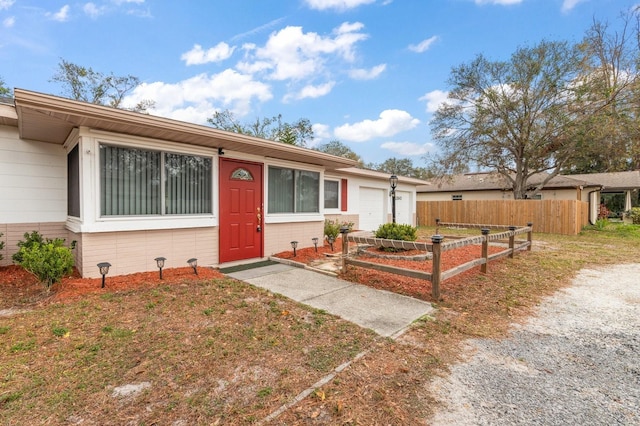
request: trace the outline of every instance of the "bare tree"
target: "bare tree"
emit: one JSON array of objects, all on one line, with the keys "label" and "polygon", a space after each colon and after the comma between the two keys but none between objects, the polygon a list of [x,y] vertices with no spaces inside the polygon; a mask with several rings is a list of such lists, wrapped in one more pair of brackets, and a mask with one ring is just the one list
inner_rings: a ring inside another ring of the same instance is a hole
[{"label": "bare tree", "polygon": [[[57,72],[52,78],[52,82],[60,83],[63,88],[63,95],[76,100],[123,109],[122,102],[127,94],[136,88],[140,83],[139,78],[131,75],[124,76],[106,75],[91,68],[78,65],[61,59]],[[151,100],[143,100],[133,107],[128,109],[138,112],[146,112],[154,106],[155,102]]]},{"label": "bare tree", "polygon": [[272,117],[258,118],[253,122],[247,124],[239,122],[231,111],[225,110],[215,112],[212,117],[207,119],[208,123],[218,129],[281,142],[304,147],[314,137],[311,123],[308,119],[302,118],[297,121],[290,123],[283,122],[281,114]]},{"label": "bare tree", "polygon": [[[586,129],[583,125],[600,105],[586,97],[590,90],[580,73],[584,55],[577,47],[564,42],[550,42],[544,41],[533,47],[523,47],[516,50],[508,61],[490,61],[481,54],[469,63],[453,68],[449,81],[452,88],[445,103],[438,109],[431,124],[434,138],[441,148],[441,154],[433,158],[430,170],[438,170],[442,174],[459,171],[474,163],[479,169],[496,171],[511,182],[515,199],[522,199],[537,192],[575,158],[577,142],[575,134]],[[542,172],[547,173],[546,178],[533,189],[528,183],[531,177]]]}]

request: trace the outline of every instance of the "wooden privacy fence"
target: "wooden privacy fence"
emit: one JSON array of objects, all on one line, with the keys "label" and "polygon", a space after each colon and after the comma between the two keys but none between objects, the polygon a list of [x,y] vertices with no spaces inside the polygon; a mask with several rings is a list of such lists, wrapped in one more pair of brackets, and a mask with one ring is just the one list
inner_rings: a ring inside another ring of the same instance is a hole
[{"label": "wooden privacy fence", "polygon": [[[432,297],[435,301],[440,299],[440,286],[442,282],[479,265],[482,273],[486,273],[488,262],[507,256],[514,257],[515,252],[526,249],[531,251],[533,229],[530,223],[525,227],[487,225],[481,229],[481,235],[445,241],[445,237],[438,235],[433,235],[430,242],[418,242],[383,239],[356,235],[351,235],[347,232],[343,232],[342,245],[342,273],[346,272],[347,265],[351,265],[414,278],[424,279],[430,281],[432,285]],[[432,273],[359,260],[349,255],[349,242],[364,244],[380,247],[389,247],[423,251],[432,253]],[[470,245],[477,245],[482,244],[481,256],[447,270],[442,270],[442,260],[447,251]],[[491,254],[487,253],[489,242],[503,240],[508,240],[508,247],[501,251]],[[477,227],[477,225],[444,223],[440,222],[440,226]],[[515,240],[516,235],[527,234],[527,240]],[[491,234],[491,229],[507,229],[502,232]]]},{"label": "wooden privacy fence", "polygon": [[459,201],[417,201],[417,220],[419,225],[426,225],[433,224],[436,218],[455,223],[487,223],[506,226],[514,224],[536,223],[536,232],[570,235],[577,235],[583,227],[589,223],[589,203],[576,200],[461,200]]}]

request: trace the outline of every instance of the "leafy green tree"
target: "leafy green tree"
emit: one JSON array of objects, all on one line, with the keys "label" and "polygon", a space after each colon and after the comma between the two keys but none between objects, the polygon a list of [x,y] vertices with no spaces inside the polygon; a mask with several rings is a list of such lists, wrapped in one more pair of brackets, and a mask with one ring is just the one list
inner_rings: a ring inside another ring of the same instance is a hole
[{"label": "leafy green tree", "polygon": [[415,167],[412,160],[408,158],[401,159],[395,158],[390,158],[379,164],[371,163],[367,164],[367,168],[382,172],[420,179],[427,179],[433,176],[426,168]]},{"label": "leafy green tree", "polygon": [[247,124],[239,121],[230,110],[224,110],[215,112],[212,117],[207,119],[208,123],[218,129],[281,142],[293,145],[302,146],[306,146],[307,142],[313,140],[314,135],[311,123],[308,119],[302,118],[297,121],[291,123],[283,122],[281,113],[272,117],[258,118],[253,122]]},{"label": "leafy green tree", "polygon": [[[63,95],[72,99],[117,108],[122,108],[122,102],[126,95],[141,84],[139,78],[131,75],[123,76],[115,76],[113,73],[106,75],[91,68],[78,65],[61,59],[57,72],[50,81],[63,85]],[[146,112],[154,106],[155,102],[151,100],[143,100],[130,109],[137,112]]]},{"label": "leafy green tree", "polygon": [[6,84],[3,78],[1,76],[0,78],[0,97],[11,97],[13,96],[13,92],[11,88],[6,86]]},{"label": "leafy green tree", "polygon": [[[479,54],[473,61],[453,68],[449,81],[451,88],[447,100],[437,111],[431,124],[433,137],[440,147],[442,153],[432,159],[432,167],[439,170],[440,174],[462,169],[473,163],[480,169],[493,170],[506,177],[511,184],[515,199],[521,199],[534,194],[575,159],[579,144],[576,136],[587,131],[590,117],[603,107],[603,100],[590,98],[591,87],[580,71],[584,61],[584,54],[580,49],[565,42],[553,42],[543,41],[533,47],[518,48],[508,61],[491,61]],[[531,177],[542,172],[547,172],[547,178],[535,188],[531,188],[528,182]]]},{"label": "leafy green tree", "polygon": [[364,163],[361,157],[350,148],[338,140],[333,140],[327,143],[319,145],[315,149],[321,152],[333,155],[338,156],[357,161],[360,168],[364,167]]},{"label": "leafy green tree", "polygon": [[579,46],[585,57],[582,69],[584,87],[589,90],[583,95],[589,102],[600,103],[602,107],[594,111],[581,126],[577,135],[578,143],[577,155],[566,167],[565,173],[614,172],[640,168],[640,118],[638,114],[638,104],[640,97],[638,74],[638,67],[640,59],[638,45],[639,28],[635,18],[639,15],[636,10],[621,16],[622,25],[616,30],[612,30],[607,23],[595,21]]}]

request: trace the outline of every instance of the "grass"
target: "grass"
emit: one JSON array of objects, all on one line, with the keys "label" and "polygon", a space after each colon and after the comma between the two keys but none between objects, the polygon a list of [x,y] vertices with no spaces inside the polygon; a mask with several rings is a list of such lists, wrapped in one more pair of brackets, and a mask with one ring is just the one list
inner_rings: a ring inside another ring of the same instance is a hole
[{"label": "grass", "polygon": [[[39,305],[24,313],[0,318],[0,424],[44,424],[61,425],[77,422],[108,424],[251,424],[261,420],[345,362],[367,352],[333,379],[278,417],[272,424],[423,424],[436,406],[428,384],[459,359],[462,341],[469,338],[498,338],[508,332],[510,325],[527,317],[542,298],[567,285],[579,269],[587,266],[610,267],[617,263],[639,262],[640,226],[608,224],[601,229],[587,228],[578,236],[534,235],[534,250],[492,263],[488,274],[463,274],[458,282],[445,282],[442,289],[444,297],[434,315],[417,320],[411,329],[397,340],[382,338],[320,310],[313,309],[234,280],[203,280],[132,291],[89,296],[76,302]],[[110,396],[116,386],[149,382],[151,386],[135,396],[117,398]],[[420,228],[421,234],[432,235],[434,228]],[[443,234],[456,231],[441,229]]]}]

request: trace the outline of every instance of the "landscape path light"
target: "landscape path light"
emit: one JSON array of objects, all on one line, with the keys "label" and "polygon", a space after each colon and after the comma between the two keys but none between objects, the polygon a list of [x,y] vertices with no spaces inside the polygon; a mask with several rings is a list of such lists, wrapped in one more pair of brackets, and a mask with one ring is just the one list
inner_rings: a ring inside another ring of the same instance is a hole
[{"label": "landscape path light", "polygon": [[298,241],[291,241],[291,245],[293,249],[293,257],[296,257],[296,250],[298,243]]},{"label": "landscape path light", "polygon": [[314,237],[313,239],[312,237],[312,242],[313,242],[315,249],[316,254],[318,251],[318,243],[319,239],[318,237]]},{"label": "landscape path light", "polygon": [[187,260],[187,262],[189,265],[189,266],[193,268],[195,275],[198,275],[197,268],[197,258],[191,258]]},{"label": "landscape path light", "polygon": [[392,174],[389,179],[391,190],[390,194],[392,199],[392,223],[396,223],[396,189],[398,181],[398,177],[394,174]]},{"label": "landscape path light", "polygon": [[159,276],[161,280],[163,279],[162,272],[162,270],[165,264],[166,258],[164,257],[158,257],[154,259],[157,263],[157,267],[159,268]]},{"label": "landscape path light", "polygon": [[108,262],[103,262],[96,264],[99,269],[99,271],[102,276],[102,283],[101,288],[105,288],[105,275],[107,275],[109,271],[109,267],[112,265]]}]

